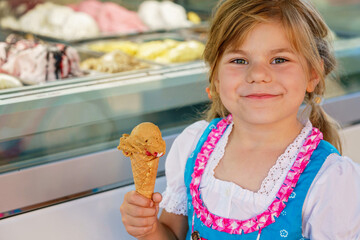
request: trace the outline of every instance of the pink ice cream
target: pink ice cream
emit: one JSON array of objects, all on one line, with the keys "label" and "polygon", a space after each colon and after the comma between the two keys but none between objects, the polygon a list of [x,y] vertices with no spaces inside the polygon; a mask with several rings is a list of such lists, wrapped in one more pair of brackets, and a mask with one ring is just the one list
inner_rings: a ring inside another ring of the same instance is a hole
[{"label": "pink ice cream", "polygon": [[20,79],[22,83],[32,85],[65,78],[79,76],[83,75],[79,65],[80,61],[79,55],[74,48],[60,44],[47,44],[31,40],[19,39],[11,36],[7,38],[7,42],[0,42],[0,71],[5,72]]},{"label": "pink ice cream", "polygon": [[76,11],[83,12],[88,14],[94,18],[98,25],[101,32],[108,33],[123,33],[142,32],[148,30],[146,26],[139,17],[136,12],[131,11],[112,2],[102,2],[95,0],[86,0],[76,5],[76,4],[68,5]]}]

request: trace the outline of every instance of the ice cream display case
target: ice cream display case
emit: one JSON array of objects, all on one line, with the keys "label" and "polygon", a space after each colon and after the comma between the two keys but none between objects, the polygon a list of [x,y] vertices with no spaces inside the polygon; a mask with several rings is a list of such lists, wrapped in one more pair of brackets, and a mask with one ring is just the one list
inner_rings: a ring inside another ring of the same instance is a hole
[{"label": "ice cream display case", "polygon": [[[166,142],[168,151],[174,138],[188,125],[197,120],[208,104],[208,99],[205,89],[208,83],[207,68],[201,59],[201,54],[206,38],[206,20],[194,25],[189,19],[180,25],[161,27],[159,20],[138,31],[99,34],[100,24],[96,35],[72,39],[32,32],[36,38],[47,46],[42,54],[48,58],[58,56],[56,51],[48,51],[49,46],[65,47],[76,50],[79,59],[71,62],[79,67],[80,74],[64,78],[56,78],[52,81],[40,81],[36,84],[25,83],[20,74],[14,77],[21,81],[22,86],[0,90],[0,234],[12,220],[23,215],[45,210],[47,206],[58,206],[62,203],[76,201],[93,196],[100,198],[106,194],[131,187],[132,179],[129,161],[116,148],[123,133],[129,133],[134,126],[142,122],[149,121],[159,126]],[[334,43],[334,47],[339,63],[339,81],[329,79],[324,106],[328,113],[337,119],[345,129],[355,129],[360,138],[360,67],[360,35],[354,30],[341,31],[334,27],[334,33],[337,37]],[[210,15],[209,4],[214,5],[216,1],[176,1],[189,12],[196,12],[201,17]],[[0,35],[2,42],[14,31],[26,38],[31,31],[19,27],[21,15],[11,20],[7,19]],[[146,1],[121,1],[126,6],[134,12],[140,10],[139,6]],[[158,172],[161,184],[158,188],[164,189],[164,156],[160,161]],[[72,5],[72,9],[80,9],[81,1],[52,1],[52,4]],[[43,66],[40,76],[57,71]],[[67,17],[70,11],[61,9],[62,14]],[[157,8],[153,2],[147,9]],[[146,15],[143,19],[149,19],[152,15]],[[2,57],[0,48],[0,67]],[[120,1],[111,2],[119,5]],[[177,13],[183,10],[173,10]],[[16,28],[12,30],[9,24]]]}]

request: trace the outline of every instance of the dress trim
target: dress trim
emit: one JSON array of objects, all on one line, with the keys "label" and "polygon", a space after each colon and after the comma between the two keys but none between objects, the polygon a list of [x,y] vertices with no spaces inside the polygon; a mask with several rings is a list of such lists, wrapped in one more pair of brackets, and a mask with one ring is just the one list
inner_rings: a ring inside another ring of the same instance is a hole
[{"label": "dress trim", "polygon": [[204,225],[215,230],[232,234],[245,234],[258,231],[275,222],[284,208],[298,181],[301,174],[307,165],[313,152],[317,147],[319,143],[323,138],[323,134],[316,128],[312,128],[312,131],[305,141],[299,152],[295,161],[288,173],[274,200],[270,205],[266,211],[252,218],[245,220],[240,220],[221,217],[210,213],[203,203],[200,197],[200,191],[199,189],[202,175],[204,172],[207,162],[217,143],[225,131],[227,127],[232,121],[232,115],[228,115],[227,117],[219,121],[216,127],[212,129],[196,158],[194,170],[191,176],[192,180],[190,184],[190,193],[192,197],[192,202],[196,216],[201,220]]}]

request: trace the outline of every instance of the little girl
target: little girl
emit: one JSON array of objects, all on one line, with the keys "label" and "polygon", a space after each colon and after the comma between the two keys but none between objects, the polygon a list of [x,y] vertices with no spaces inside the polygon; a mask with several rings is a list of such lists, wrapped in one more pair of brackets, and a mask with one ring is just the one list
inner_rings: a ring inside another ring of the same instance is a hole
[{"label": "little girl", "polygon": [[[151,202],[135,192],[126,193],[121,209],[123,222],[129,234],[141,239],[203,239],[212,240],[227,239],[360,239],[360,167],[348,158],[340,156],[341,148],[335,125],[323,111],[319,104],[325,88],[325,77],[334,69],[335,61],[327,39],[329,30],[319,14],[307,0],[225,0],[219,4],[210,29],[204,57],[210,68],[210,84],[208,93],[211,99],[211,106],[208,112],[208,121],[199,121],[189,126],[177,137],[167,157],[166,168],[167,187],[163,195],[155,193]],[[310,114],[298,116],[299,108],[304,101],[310,110]],[[157,220],[159,204],[164,210]]]}]

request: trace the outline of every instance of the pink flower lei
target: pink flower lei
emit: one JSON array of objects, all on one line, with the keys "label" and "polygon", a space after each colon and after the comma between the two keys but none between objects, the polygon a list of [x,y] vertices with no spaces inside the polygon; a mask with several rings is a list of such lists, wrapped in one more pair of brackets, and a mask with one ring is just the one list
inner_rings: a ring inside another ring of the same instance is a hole
[{"label": "pink flower lei", "polygon": [[250,233],[256,231],[260,231],[265,227],[275,222],[275,218],[279,217],[296,185],[302,172],[303,172],[308,163],[313,152],[317,147],[319,143],[323,138],[322,134],[317,128],[313,128],[311,133],[305,141],[295,161],[285,179],[276,196],[276,198],[270,205],[266,211],[252,218],[245,220],[239,220],[220,217],[210,213],[201,200],[199,188],[202,175],[205,169],[207,162],[217,143],[223,134],[227,127],[232,121],[232,116],[228,114],[228,117],[219,121],[216,128],[212,129],[196,158],[194,170],[192,174],[192,180],[190,184],[190,193],[192,197],[192,203],[194,208],[194,212],[207,227],[223,232],[234,234]]}]

